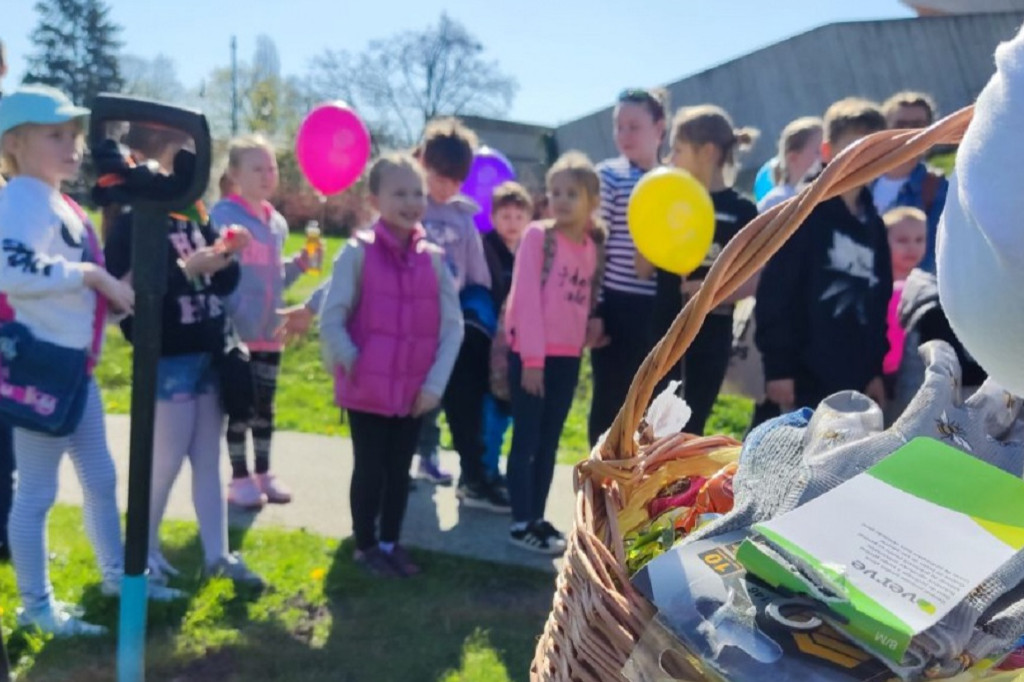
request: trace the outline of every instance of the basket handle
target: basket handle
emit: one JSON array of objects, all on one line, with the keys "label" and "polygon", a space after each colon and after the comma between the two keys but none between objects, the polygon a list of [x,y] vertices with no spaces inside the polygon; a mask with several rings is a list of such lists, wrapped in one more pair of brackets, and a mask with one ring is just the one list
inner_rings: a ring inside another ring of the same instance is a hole
[{"label": "basket handle", "polygon": [[756,217],[732,239],[715,261],[697,294],[689,300],[668,331],[647,356],[632,381],[629,392],[606,437],[591,456],[602,460],[636,457],[638,445],[634,437],[658,382],[679,360],[692,342],[710,311],[719,305],[767,263],[800,226],[817,204],[863,185],[891,170],[922,156],[934,145],[959,143],[971,120],[974,108],[972,104],[944,118],[924,130],[888,130],[869,135],[846,149],[829,164],[817,179],[797,196]]}]

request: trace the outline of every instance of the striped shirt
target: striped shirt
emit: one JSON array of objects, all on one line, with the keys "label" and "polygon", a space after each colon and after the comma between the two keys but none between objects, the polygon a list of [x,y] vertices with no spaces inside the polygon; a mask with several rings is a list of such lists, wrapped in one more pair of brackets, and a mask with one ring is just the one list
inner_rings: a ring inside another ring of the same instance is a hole
[{"label": "striped shirt", "polygon": [[656,289],[655,279],[643,280],[637,278],[635,267],[636,248],[629,231],[627,220],[627,207],[632,190],[645,172],[623,156],[598,163],[597,168],[601,183],[600,214],[608,229],[604,278],[604,287],[609,290],[627,293],[654,296]]}]

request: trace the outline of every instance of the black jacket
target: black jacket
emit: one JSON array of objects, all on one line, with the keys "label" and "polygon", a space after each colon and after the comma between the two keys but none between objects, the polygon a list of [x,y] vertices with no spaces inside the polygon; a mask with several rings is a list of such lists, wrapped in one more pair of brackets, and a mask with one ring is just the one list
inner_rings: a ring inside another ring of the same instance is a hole
[{"label": "black jacket", "polygon": [[[219,236],[208,220],[203,226],[193,221],[168,216],[166,227],[168,239],[167,247],[163,254],[153,254],[167,259],[167,289],[163,303],[161,357],[207,352],[217,354],[225,351],[226,343],[227,319],[221,297],[230,293],[237,287],[241,269],[235,261],[212,276],[189,280],[178,263],[199,248],[212,244]],[[108,234],[104,252],[108,271],[117,278],[123,277],[131,268],[131,250],[133,223],[131,212],[124,212],[117,218]],[[132,342],[133,317],[128,317],[120,323],[124,336]]]},{"label": "black jacket", "polygon": [[860,217],[854,216],[840,196],[818,205],[794,235],[770,261],[761,275],[757,293],[755,340],[763,359],[766,380],[795,379],[798,398],[820,399],[839,390],[863,390],[873,378],[882,376],[883,359],[887,351],[887,311],[892,292],[891,258],[884,224],[875,210],[869,191],[864,189],[858,199]]}]

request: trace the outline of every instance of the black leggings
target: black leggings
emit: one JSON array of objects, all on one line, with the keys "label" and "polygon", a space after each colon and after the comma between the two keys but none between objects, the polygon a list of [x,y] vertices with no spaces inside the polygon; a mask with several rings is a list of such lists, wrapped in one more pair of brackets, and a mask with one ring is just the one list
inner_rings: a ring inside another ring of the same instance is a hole
[{"label": "black leggings", "polygon": [[282,354],[278,352],[250,352],[250,365],[253,381],[253,401],[251,419],[229,414],[226,439],[228,444],[229,455],[235,477],[247,475],[248,471],[246,461],[246,432],[252,430],[256,473],[266,473],[269,468],[269,456],[275,421],[275,400]]},{"label": "black leggings", "polygon": [[419,434],[421,419],[410,417],[387,417],[371,413],[348,410],[354,457],[354,466],[350,489],[350,504],[357,549],[364,550],[377,546],[377,522],[379,517],[380,542],[398,543],[407,503],[409,488],[409,470]]},{"label": "black leggings", "polygon": [[588,435],[592,447],[597,440],[611,425],[624,402],[635,374],[654,344],[650,334],[652,313],[654,308],[654,296],[618,292],[605,289],[603,293],[602,314],[605,332],[611,338],[608,346],[590,351],[593,375],[593,391],[588,426]]}]

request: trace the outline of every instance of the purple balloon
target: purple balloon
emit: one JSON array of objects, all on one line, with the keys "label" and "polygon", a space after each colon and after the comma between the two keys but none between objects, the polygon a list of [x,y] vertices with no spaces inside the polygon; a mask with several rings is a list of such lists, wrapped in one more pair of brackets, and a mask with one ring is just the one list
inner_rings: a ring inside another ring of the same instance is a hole
[{"label": "purple balloon", "polygon": [[491,215],[492,197],[494,189],[503,182],[514,180],[516,176],[513,166],[501,152],[483,145],[476,152],[468,175],[461,189],[463,194],[473,199],[482,209],[473,217],[479,232],[484,233],[492,230]]}]

